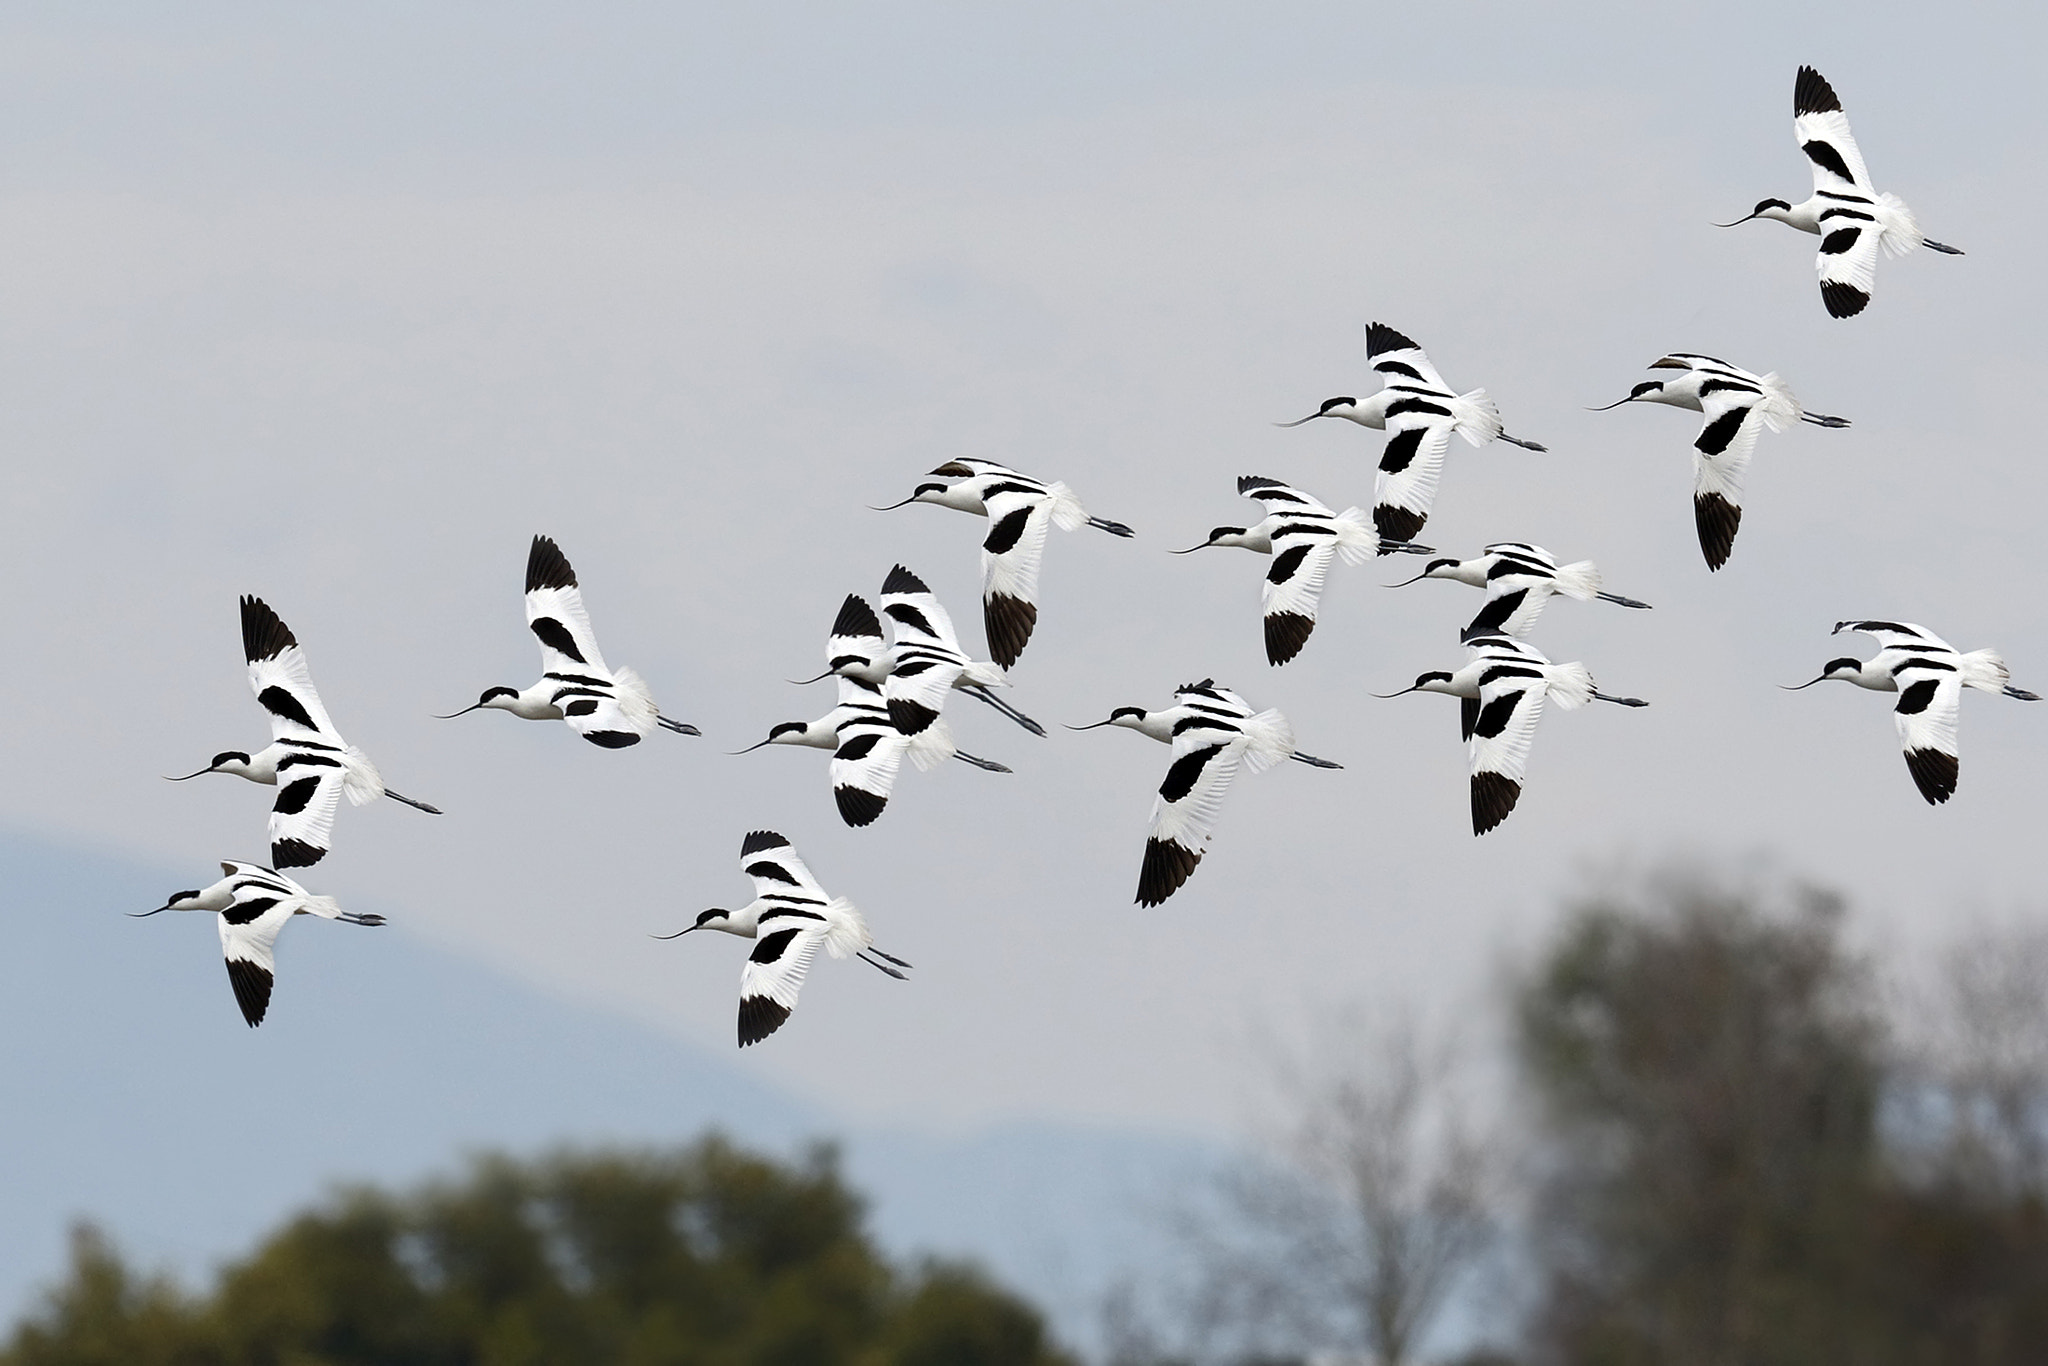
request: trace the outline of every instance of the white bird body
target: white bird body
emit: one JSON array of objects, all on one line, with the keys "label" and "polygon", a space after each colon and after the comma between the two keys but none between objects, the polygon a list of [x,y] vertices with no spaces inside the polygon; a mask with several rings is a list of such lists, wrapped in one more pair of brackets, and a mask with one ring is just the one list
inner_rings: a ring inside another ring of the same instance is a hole
[{"label": "white bird body", "polygon": [[1486,589],[1487,601],[1462,634],[1467,637],[1497,633],[1515,637],[1525,636],[1552,595],[1559,594],[1582,601],[1602,600],[1633,608],[1648,608],[1648,604],[1602,591],[1598,567],[1590,560],[1562,564],[1547,550],[1529,543],[1504,542],[1486,546],[1482,555],[1467,560],[1441,559],[1431,561],[1412,583],[1424,578],[1443,579]]},{"label": "white bird body", "polygon": [[1281,426],[1298,426],[1317,418],[1336,417],[1390,433],[1377,475],[1373,521],[1382,540],[1407,543],[1421,530],[1430,513],[1453,432],[1477,448],[1497,438],[1537,452],[1547,448],[1505,434],[1497,406],[1482,388],[1459,394],[1445,382],[1417,343],[1390,327],[1374,321],[1365,330],[1367,364],[1385,379],[1383,390],[1363,400],[1347,396],[1326,400],[1316,414]]},{"label": "white bird body", "polygon": [[453,716],[480,709],[501,710],[527,720],[560,720],[592,744],[613,749],[632,746],[659,727],[681,734],[699,735],[697,728],[662,717],[645,681],[630,666],[608,667],[598,648],[574,569],[551,538],[536,534],[531,545],[526,572],[525,607],[528,626],[540,645],[543,676],[524,690],[501,686],[485,690],[478,702]]},{"label": "white bird body", "polygon": [[1124,538],[1133,535],[1127,526],[1088,515],[1079,500],[1063,482],[1047,483],[991,461],[959,458],[933,469],[932,477],[956,482],[922,482],[903,503],[927,503],[989,518],[992,524],[982,547],[984,629],[993,661],[1004,668],[1014,665],[1036,628],[1038,576],[1049,525],[1069,532],[1089,525]]},{"label": "white bird body", "polygon": [[311,678],[305,654],[289,627],[260,599],[245,595],[240,601],[241,626],[250,688],[270,718],[273,743],[252,754],[236,751],[218,753],[206,768],[173,780],[182,781],[210,772],[231,774],[262,785],[281,787],[270,812],[268,833],[275,867],[309,866],[319,861],[330,848],[334,818],[343,795],[356,807],[384,796],[435,815],[439,809],[389,790],[368,755],[342,738],[326,711]]},{"label": "white bird body", "polygon": [[1781,431],[1796,421],[1834,429],[1850,426],[1846,419],[1807,412],[1776,372],[1757,375],[1712,357],[1691,353],[1670,353],[1648,367],[1679,372],[1674,378],[1638,383],[1629,395],[1608,408],[1632,402],[1659,403],[1703,413],[1704,423],[1694,442],[1694,501],[1696,528],[1702,551],[1711,570],[1719,570],[1728,560],[1742,517],[1743,482],[1760,430]]},{"label": "white bird body", "polygon": [[1764,199],[1741,222],[1762,217],[1823,238],[1815,263],[1824,305],[1834,318],[1860,314],[1870,301],[1878,256],[1900,257],[1923,245],[1944,254],[1962,255],[1958,249],[1927,239],[1910,209],[1895,195],[1875,191],[1841,104],[1828,82],[1814,68],[1801,66],[1795,81],[1795,139],[1811,165],[1815,191],[1809,199],[1796,205],[1780,199]]},{"label": "white bird body", "polygon": [[275,976],[275,939],[294,915],[306,914],[364,926],[383,925],[383,916],[343,912],[333,897],[312,895],[289,877],[260,865],[225,860],[221,865],[225,877],[205,888],[174,893],[161,908],[136,915],[147,916],[166,910],[199,910],[217,913],[220,944],[237,1003],[249,1028],[257,1027],[265,1018]]},{"label": "white bird body", "polygon": [[1535,729],[1546,701],[1553,699],[1561,710],[1572,710],[1596,699],[1633,707],[1647,705],[1638,699],[1610,696],[1598,691],[1584,663],[1555,664],[1533,645],[1502,634],[1475,636],[1467,641],[1468,662],[1458,670],[1424,673],[1405,691],[1435,692],[1462,698],[1461,728],[1467,747],[1472,821],[1475,835],[1483,835],[1503,823],[1518,802]]},{"label": "white bird body", "polygon": [[1823,681],[1846,681],[1865,689],[1899,694],[1893,716],[1910,774],[1922,796],[1931,804],[1945,803],[1955,792],[1959,775],[1958,727],[1962,689],[1968,687],[2025,701],[2038,701],[2039,695],[2010,686],[2010,670],[2001,655],[1989,648],[1962,653],[1921,625],[1876,620],[1838,622],[1833,633],[1850,630],[1871,636],[1881,645],[1878,654],[1866,662],[1848,656],[1828,662],[1821,676],[1801,688]]},{"label": "white bird body", "polygon": [[1257,773],[1289,757],[1322,769],[1341,765],[1296,751],[1291,725],[1278,710],[1255,711],[1238,695],[1207,680],[1177,688],[1173,706],[1155,711],[1134,707],[1118,707],[1106,721],[1094,724],[1125,727],[1172,746],[1173,758],[1153,806],[1136,899],[1139,905],[1160,905],[1187,881],[1204,855],[1224,795],[1241,765]]},{"label": "white bird body", "polygon": [[756,889],[754,901],[736,910],[714,908],[701,913],[694,924],[666,938],[675,938],[698,929],[713,929],[757,942],[742,970],[738,1019],[738,1045],[744,1048],[774,1033],[789,1017],[820,945],[836,960],[854,956],[901,980],[908,963],[874,948],[870,932],[859,910],[847,899],[828,895],[785,837],[760,829],[744,837],[739,862]]}]

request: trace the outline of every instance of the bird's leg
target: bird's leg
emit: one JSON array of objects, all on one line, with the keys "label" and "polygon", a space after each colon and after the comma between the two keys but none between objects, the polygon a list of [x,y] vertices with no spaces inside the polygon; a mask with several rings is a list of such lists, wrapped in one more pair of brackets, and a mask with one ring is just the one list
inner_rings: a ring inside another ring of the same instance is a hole
[{"label": "bird's leg", "polygon": [[432,814],[443,814],[439,808],[429,804],[406,796],[386,787],[383,792],[386,797],[419,810]]},{"label": "bird's leg", "polygon": [[1041,725],[999,698],[984,685],[976,685],[966,690],[1007,716],[1021,726],[1037,736],[1044,737],[1047,733]]},{"label": "bird's leg", "polygon": [[1014,771],[997,762],[985,759],[957,750],[953,751],[955,758],[985,770],[1002,773],[1010,773]]}]

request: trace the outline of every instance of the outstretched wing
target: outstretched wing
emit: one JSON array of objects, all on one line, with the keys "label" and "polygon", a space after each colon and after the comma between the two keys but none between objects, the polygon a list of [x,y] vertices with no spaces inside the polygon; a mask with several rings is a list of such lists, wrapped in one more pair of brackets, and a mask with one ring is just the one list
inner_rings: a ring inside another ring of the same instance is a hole
[{"label": "outstretched wing", "polygon": [[753,880],[756,897],[799,905],[813,903],[821,908],[830,899],[788,840],[776,831],[756,830],[743,837],[740,860],[743,872]]},{"label": "outstretched wing", "polygon": [[1814,68],[1801,66],[1795,81],[1795,138],[1811,164],[1815,191],[1835,194],[1854,193],[1868,198],[1874,194],[1867,171],[1840,101],[1828,83]]},{"label": "outstretched wing", "polygon": [[1410,541],[1420,531],[1430,514],[1455,423],[1448,406],[1430,399],[1402,399],[1389,407],[1386,423],[1388,438],[1377,472],[1373,520],[1380,538],[1386,541]]},{"label": "outstretched wing", "polygon": [[1931,804],[1945,803],[1956,790],[1959,770],[1958,723],[1963,684],[1961,673],[1951,664],[1932,659],[1914,659],[1893,670],[1899,693],[1894,718],[1908,768],[1921,794]]},{"label": "outstretched wing", "polygon": [[544,674],[608,674],[593,633],[573,569],[552,538],[536,534],[531,546],[526,573],[525,604],[528,627],[540,643]]},{"label": "outstretched wing", "polygon": [[881,599],[883,615],[890,619],[895,635],[895,649],[908,644],[952,652],[965,658],[949,615],[926,584],[917,575],[897,564],[885,579]]},{"label": "outstretched wing", "polygon": [[279,869],[316,864],[330,849],[333,822],[344,790],[347,771],[338,757],[294,751],[279,762],[277,772],[277,793],[268,822],[272,866]]},{"label": "outstretched wing", "polygon": [[1755,393],[1736,388],[1722,388],[1709,393],[1704,385],[1701,398],[1705,421],[1695,441],[1694,494],[1696,525],[1703,554],[1710,568],[1718,571],[1728,560],[1741,519],[1743,478],[1764,419]]},{"label": "outstretched wing", "polygon": [[738,1041],[741,1048],[758,1042],[777,1030],[788,1018],[797,1003],[798,994],[824,934],[823,921],[800,916],[771,915],[763,918],[755,947],[742,969],[738,1018]]},{"label": "outstretched wing", "polygon": [[908,745],[908,739],[893,722],[885,716],[857,719],[839,727],[837,747],[828,767],[836,806],[846,824],[860,828],[874,822],[884,811]]},{"label": "outstretched wing", "polygon": [[1052,500],[1046,493],[1006,482],[985,498],[990,529],[981,549],[985,632],[992,660],[1007,669],[1021,654],[1033,633],[1037,617],[1036,597],[1040,564],[1052,517]]},{"label": "outstretched wing", "polygon": [[1527,664],[1503,661],[1486,668],[1481,677],[1477,710],[1468,743],[1472,821],[1475,835],[1487,833],[1507,818],[1518,800],[1536,725],[1541,715],[1547,687],[1542,671]]},{"label": "outstretched wing", "polygon": [[848,670],[869,671],[880,661],[887,649],[879,619],[867,602],[857,595],[848,594],[836,617],[828,640],[827,653],[828,671],[843,674]]},{"label": "outstretched wing", "polygon": [[1295,525],[1281,528],[1290,534],[1283,538],[1276,532],[1272,561],[1261,591],[1265,645],[1269,664],[1282,666],[1297,655],[1315,626],[1319,598],[1338,546],[1334,532]]},{"label": "outstretched wing", "polygon": [[1872,636],[1883,648],[1954,653],[1953,647],[1922,625],[1885,620],[1865,619],[1839,622],[1834,629],[1834,635],[1846,629]]},{"label": "outstretched wing", "polygon": [[1188,879],[1201,859],[1227,789],[1237,773],[1246,741],[1234,726],[1201,724],[1198,716],[1183,722],[1173,742],[1173,759],[1154,804],[1136,900],[1139,905],[1160,905]]},{"label": "outstretched wing", "polygon": [[1432,389],[1446,396],[1453,393],[1418,344],[1394,329],[1378,322],[1368,323],[1365,343],[1368,365],[1383,376],[1389,386],[1411,386]]},{"label": "outstretched wing", "polygon": [[900,564],[886,577],[882,597],[882,613],[892,621],[895,639],[890,648],[891,672],[883,688],[891,717],[905,734],[917,734],[939,717],[947,694],[968,662],[959,646],[949,617],[927,585]]},{"label": "outstretched wing", "polygon": [[1525,564],[1506,557],[1498,559],[1488,572],[1485,603],[1465,629],[1466,636],[1497,633],[1520,638],[1528,632],[1557,588],[1555,576],[1551,571],[1533,571]]},{"label": "outstretched wing", "polygon": [[218,915],[218,926],[228,977],[246,1023],[253,1028],[265,1019],[274,981],[274,945],[281,928],[293,915],[298,898],[264,877],[236,877],[230,905]]},{"label": "outstretched wing", "polygon": [[1875,271],[1883,232],[1875,219],[1856,210],[1840,207],[1825,211],[1816,263],[1820,289],[1826,309],[1834,317],[1855,316],[1867,306],[1874,290]]},{"label": "outstretched wing", "polygon": [[289,627],[260,598],[245,596],[240,599],[241,624],[250,687],[270,717],[273,740],[310,740],[341,748],[344,744],[324,709],[313,684],[305,655]]}]

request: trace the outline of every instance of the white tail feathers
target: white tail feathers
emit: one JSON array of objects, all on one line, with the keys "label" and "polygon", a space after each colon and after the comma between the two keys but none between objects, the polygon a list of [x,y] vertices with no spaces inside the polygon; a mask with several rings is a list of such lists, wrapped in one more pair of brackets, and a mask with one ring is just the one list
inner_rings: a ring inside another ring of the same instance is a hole
[{"label": "white tail feathers", "polygon": [[1047,487],[1051,498],[1051,516],[1053,523],[1063,531],[1075,531],[1087,524],[1087,515],[1084,508],[1076,496],[1063,482],[1055,482]]},{"label": "white tail feathers", "polygon": [[1379,548],[1379,536],[1362,508],[1348,507],[1335,517],[1336,541],[1339,555],[1347,565],[1363,564],[1375,557]]},{"label": "white tail feathers", "polygon": [[1999,692],[2009,685],[2010,671],[2002,657],[1994,650],[1984,649],[1960,654],[1960,671],[1965,685],[1993,692]]},{"label": "white tail feathers", "polygon": [[1005,671],[1001,666],[989,661],[975,661],[968,664],[962,671],[961,677],[968,683],[991,687],[1007,686]]},{"label": "white tail feathers", "polygon": [[1551,665],[1546,672],[1548,684],[1547,695],[1563,710],[1569,711],[1589,703],[1594,698],[1595,684],[1592,675],[1582,662]]},{"label": "white tail feathers", "polygon": [[345,763],[343,782],[343,791],[353,806],[362,806],[382,796],[385,789],[379,773],[374,764],[363,751],[351,745],[347,747],[344,757]]},{"label": "white tail feathers", "polygon": [[1500,436],[1504,428],[1497,406],[1483,388],[1471,391],[1452,400],[1451,406],[1455,429],[1474,447],[1482,446]]},{"label": "white tail feathers", "polygon": [[907,753],[919,771],[929,771],[956,753],[956,746],[945,718],[941,716],[923,730],[908,738]]},{"label": "white tail feathers", "polygon": [[613,671],[616,699],[621,713],[637,732],[644,735],[651,733],[655,726],[658,710],[647,684],[631,667],[619,667]]},{"label": "white tail feathers", "polygon": [[1804,410],[1783,379],[1774,371],[1759,378],[1764,395],[1757,405],[1760,416],[1770,431],[1781,432],[1801,418]]},{"label": "white tail feathers", "polygon": [[1249,718],[1241,724],[1248,741],[1244,762],[1251,772],[1259,772],[1290,757],[1296,749],[1291,725],[1282,713],[1274,709],[1268,709]]},{"label": "white tail feathers", "polygon": [[314,896],[310,895],[301,899],[295,910],[300,913],[306,913],[332,920],[340,918],[342,913],[339,903],[334,897],[322,895]]},{"label": "white tail feathers", "polygon": [[847,898],[835,897],[828,902],[824,912],[826,925],[824,936],[824,944],[831,956],[837,959],[844,959],[857,953],[872,943],[871,934],[859,910]]},{"label": "white tail feathers", "polygon": [[1591,600],[1599,593],[1601,580],[1595,563],[1589,560],[1558,566],[1554,576],[1558,591],[1571,598],[1581,601]]},{"label": "white tail feathers", "polygon": [[1920,246],[1925,239],[1910,208],[1894,194],[1887,192],[1880,195],[1876,213],[1880,224],[1880,245],[1888,257],[1897,258],[1905,255]]}]

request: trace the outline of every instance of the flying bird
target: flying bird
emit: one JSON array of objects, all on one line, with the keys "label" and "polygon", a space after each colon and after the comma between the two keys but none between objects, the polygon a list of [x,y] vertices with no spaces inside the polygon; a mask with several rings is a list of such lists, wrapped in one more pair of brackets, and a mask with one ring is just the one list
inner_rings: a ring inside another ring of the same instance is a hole
[{"label": "flying bird", "polygon": [[1548,448],[1505,434],[1496,404],[1482,388],[1458,395],[1445,382],[1414,340],[1376,321],[1366,328],[1366,355],[1370,367],[1384,377],[1384,388],[1362,401],[1349,396],[1328,398],[1314,415],[1277,426],[1294,427],[1319,418],[1340,418],[1390,433],[1378,471],[1373,518],[1381,539],[1392,544],[1412,541],[1429,516],[1453,431],[1477,448],[1496,438],[1538,453]]},{"label": "flying bird", "polygon": [[264,1021],[272,991],[275,970],[274,949],[279,930],[296,914],[307,914],[363,926],[382,926],[385,922],[381,915],[344,913],[333,897],[312,895],[289,877],[259,865],[224,860],[221,865],[225,877],[206,888],[175,892],[156,910],[128,914],[140,918],[171,910],[215,911],[227,972],[238,1005],[248,1026],[254,1028]]},{"label": "flying bird", "polygon": [[1461,634],[1461,638],[1497,633],[1515,637],[1525,636],[1554,593],[1582,601],[1599,600],[1630,608],[1649,609],[1649,604],[1600,590],[1601,579],[1594,561],[1586,560],[1561,565],[1550,552],[1533,544],[1508,542],[1486,546],[1483,555],[1464,561],[1447,558],[1430,561],[1420,576],[1389,587],[1403,587],[1426,578],[1450,580],[1485,589],[1487,601]]},{"label": "flying bird", "polygon": [[1533,736],[1547,699],[1554,698],[1561,710],[1572,710],[1595,699],[1635,708],[1648,705],[1642,700],[1599,693],[1584,663],[1554,664],[1536,647],[1502,634],[1473,636],[1467,642],[1469,662],[1456,672],[1434,671],[1419,675],[1412,686],[1388,697],[1417,691],[1441,693],[1462,698],[1461,729],[1467,744],[1472,822],[1475,835],[1483,835],[1501,824],[1517,806]]},{"label": "flying bird", "polygon": [[631,667],[608,668],[600,654],[573,568],[552,539],[536,534],[531,545],[526,572],[525,603],[528,626],[540,644],[543,678],[523,691],[503,685],[485,689],[477,703],[440,719],[449,719],[477,709],[498,709],[529,720],[562,720],[590,743],[613,749],[635,745],[658,726],[679,734],[700,735],[698,728],[661,716],[644,680]]},{"label": "flying bird", "polygon": [[961,648],[949,616],[927,585],[900,563],[886,576],[881,595],[882,614],[892,623],[893,639],[884,661],[859,667],[864,677],[881,670],[885,703],[892,719],[906,735],[915,736],[938,720],[948,691],[956,688],[980,699],[1037,736],[1046,735],[1041,725],[995,695],[990,689],[1007,684],[999,664],[974,660]]},{"label": "flying bird", "polygon": [[835,960],[853,956],[902,981],[911,964],[873,947],[871,934],[859,910],[845,898],[828,896],[786,838],[772,831],[756,830],[743,837],[740,865],[755,886],[755,900],[736,910],[706,909],[691,926],[662,939],[675,939],[695,930],[712,929],[757,941],[741,972],[737,1043],[743,1048],[763,1040],[783,1025],[795,1007],[802,984],[821,943]]},{"label": "flying bird", "polygon": [[1265,518],[1250,528],[1229,526],[1213,528],[1204,542],[1176,555],[1216,546],[1238,547],[1274,557],[1262,588],[1264,639],[1269,665],[1284,665],[1297,655],[1315,627],[1319,599],[1332,557],[1341,555],[1347,564],[1361,564],[1379,552],[1431,553],[1429,546],[1383,543],[1358,507],[1336,513],[1303,491],[1269,478],[1241,475],[1237,484],[1239,495],[1259,502],[1266,510]]},{"label": "flying bird", "polygon": [[1073,729],[1120,726],[1172,745],[1172,762],[1155,801],[1138,886],[1137,905],[1160,905],[1187,881],[1204,855],[1224,795],[1241,765],[1256,773],[1288,758],[1319,768],[1334,769],[1342,765],[1295,750],[1291,725],[1279,710],[1255,711],[1239,696],[1207,679],[1177,689],[1173,706],[1152,711],[1134,706],[1116,708],[1106,720]]},{"label": "flying bird", "polygon": [[1761,429],[1779,432],[1795,420],[1830,429],[1850,426],[1848,419],[1806,412],[1776,372],[1759,376],[1709,356],[1672,352],[1647,367],[1679,371],[1677,378],[1639,383],[1626,398],[1592,411],[1604,411],[1632,402],[1660,403],[1704,413],[1705,421],[1694,443],[1694,507],[1697,533],[1708,567],[1717,571],[1729,558],[1742,515],[1742,481]]},{"label": "flying bird", "polygon": [[1848,681],[1866,689],[1899,693],[1893,715],[1909,771],[1922,796],[1931,804],[1945,803],[1955,793],[1959,772],[1958,727],[1962,688],[1969,687],[2024,701],[2040,701],[2040,695],[2009,685],[2010,672],[2002,656],[1990,649],[1961,653],[1921,625],[1873,620],[1838,622],[1833,633],[1849,630],[1869,635],[1879,643],[1879,653],[1867,662],[1848,656],[1829,661],[1821,676],[1797,688],[1828,680]]},{"label": "flying bird", "polygon": [[248,595],[240,599],[241,628],[251,690],[270,718],[273,743],[255,753],[228,751],[217,753],[206,768],[171,780],[181,781],[217,771],[279,788],[268,822],[272,864],[281,868],[313,865],[327,853],[340,798],[345,794],[358,807],[383,796],[431,814],[441,814],[438,808],[388,789],[366,753],[343,740],[325,710],[312,681],[305,654],[289,627],[260,599]]},{"label": "flying bird", "polygon": [[1830,315],[1841,319],[1861,313],[1870,301],[1879,249],[1892,258],[1902,256],[1923,245],[1942,254],[1963,255],[1960,250],[1924,237],[1911,210],[1895,194],[1875,192],[1840,102],[1829,83],[1812,67],[1801,66],[1794,84],[1795,139],[1811,164],[1815,193],[1797,206],[1776,197],[1760,201],[1750,215],[1718,227],[1732,227],[1759,217],[1781,222],[1822,237],[1816,263],[1823,302]]},{"label": "flying bird", "polygon": [[746,753],[767,745],[798,745],[834,751],[828,771],[838,811],[849,826],[871,824],[884,810],[905,753],[923,770],[950,756],[989,771],[1009,773],[1006,766],[958,751],[943,718],[912,737],[904,735],[890,717],[880,682],[872,682],[861,674],[887,656],[880,620],[865,600],[850,593],[842,605],[827,642],[828,671],[809,682],[836,676],[839,700],[831,711],[814,722],[790,721],[772,726],[767,738],[737,753]]},{"label": "flying bird", "polygon": [[991,461],[956,458],[931,471],[932,479],[955,482],[921,482],[909,497],[878,511],[914,503],[926,503],[987,517],[992,524],[981,550],[984,626],[992,660],[1007,669],[1017,662],[1037,625],[1037,580],[1049,524],[1069,532],[1086,525],[1126,539],[1134,534],[1127,525],[1088,515],[1076,496],[1063,482],[1045,483]]}]

